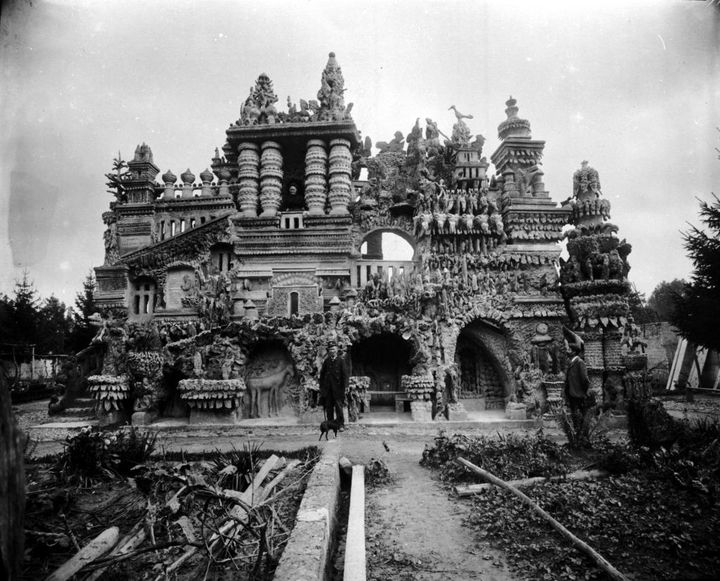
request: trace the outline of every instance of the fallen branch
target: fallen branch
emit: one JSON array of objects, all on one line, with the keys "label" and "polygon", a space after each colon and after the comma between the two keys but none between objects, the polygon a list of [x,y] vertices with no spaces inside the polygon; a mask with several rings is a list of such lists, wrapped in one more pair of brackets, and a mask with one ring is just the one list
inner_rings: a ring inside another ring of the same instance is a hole
[{"label": "fallen branch", "polygon": [[[208,541],[209,552],[212,553],[215,549],[219,540],[233,531],[237,525],[247,521],[247,513],[248,507],[252,507],[253,502],[262,483],[279,459],[276,455],[271,455],[264,463],[247,489],[236,498],[230,498],[237,504],[230,510],[229,518]],[[165,570],[164,575],[168,575],[179,568],[180,566],[197,553],[198,547],[191,547]],[[158,576],[155,581],[162,579],[162,576]]]},{"label": "fallen branch", "polygon": [[84,567],[110,550],[117,542],[119,538],[119,531],[118,527],[111,527],[104,531],[89,543],[48,577],[45,581],[65,581],[69,579]]},{"label": "fallen branch", "polygon": [[626,577],[612,566],[608,561],[583,541],[578,538],[574,535],[558,521],[545,511],[534,501],[514,486],[498,478],[491,473],[475,465],[463,458],[457,458],[457,462],[473,471],[495,485],[508,490],[530,507],[533,511],[544,519],[558,532],[578,549],[587,555],[604,571],[615,581],[629,581]]},{"label": "fallen branch", "polygon": [[[609,476],[608,472],[601,470],[594,470],[590,471],[577,471],[566,475],[549,477],[535,477],[517,480],[507,481],[507,484],[520,488],[526,487],[541,483],[554,482],[590,480]],[[461,485],[455,487],[455,492],[461,497],[466,497],[492,488],[496,484],[490,483],[484,483],[482,484]]]}]

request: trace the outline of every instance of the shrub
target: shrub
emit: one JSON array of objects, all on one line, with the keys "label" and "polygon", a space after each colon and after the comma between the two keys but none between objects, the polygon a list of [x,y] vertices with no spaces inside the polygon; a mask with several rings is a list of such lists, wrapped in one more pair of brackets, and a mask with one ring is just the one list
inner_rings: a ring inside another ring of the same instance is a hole
[{"label": "shrub", "polygon": [[75,477],[82,479],[91,479],[101,476],[128,475],[133,467],[147,461],[155,449],[157,434],[140,432],[135,428],[125,431],[103,432],[96,428],[82,428],[79,434],[67,437],[64,450],[57,460],[56,468],[62,477],[71,479]]},{"label": "shrub", "polygon": [[460,456],[501,478],[511,480],[539,476],[549,476],[565,474],[568,469],[569,455],[563,447],[550,440],[540,430],[535,434],[498,434],[494,437],[484,435],[473,437],[457,434],[447,437],[443,431],[436,437],[434,446],[426,448],[423,453],[421,464],[427,467],[440,469],[441,480],[456,482],[477,480],[478,477],[470,473],[463,467],[454,462]]}]

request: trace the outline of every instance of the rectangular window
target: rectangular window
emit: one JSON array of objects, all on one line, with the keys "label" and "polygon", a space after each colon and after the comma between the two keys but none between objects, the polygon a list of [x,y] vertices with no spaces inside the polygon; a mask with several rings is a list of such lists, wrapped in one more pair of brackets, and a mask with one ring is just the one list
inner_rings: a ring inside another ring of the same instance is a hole
[{"label": "rectangular window", "polygon": [[298,292],[291,292],[289,299],[289,315],[298,314],[299,306],[299,299]]},{"label": "rectangular window", "polygon": [[134,313],[136,314],[140,314],[140,297],[141,296],[137,295],[134,298]]},{"label": "rectangular window", "polygon": [[191,218],[190,221],[190,228],[195,228],[196,226],[196,220],[195,218]]},{"label": "rectangular window", "polygon": [[161,221],[160,226],[160,240],[164,240],[165,238],[165,221]]},{"label": "rectangular window", "polygon": [[176,233],[176,223],[174,220],[170,222],[170,235],[171,237],[175,235]]},{"label": "rectangular window", "polygon": [[186,227],[186,223],[184,219],[181,219],[180,224],[180,232],[184,232]]}]

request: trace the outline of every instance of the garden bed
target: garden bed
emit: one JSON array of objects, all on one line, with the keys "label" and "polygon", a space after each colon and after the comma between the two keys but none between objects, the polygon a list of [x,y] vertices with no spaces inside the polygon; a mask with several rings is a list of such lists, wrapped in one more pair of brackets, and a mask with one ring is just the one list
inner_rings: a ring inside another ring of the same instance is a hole
[{"label": "garden bed", "polygon": [[[421,463],[435,471],[448,486],[482,482],[481,478],[458,464],[455,460],[461,456],[506,481],[541,476],[558,476],[583,468],[601,468],[611,474],[600,480],[546,482],[525,487],[521,491],[630,579],[716,579],[720,555],[720,506],[717,501],[720,483],[720,426],[710,423],[694,427],[677,422],[671,426],[676,440],[659,445],[647,437],[653,431],[643,432],[643,446],[611,442],[600,437],[593,440],[591,447],[575,450],[547,439],[542,434],[471,438],[462,435],[438,436],[434,445],[425,449]],[[511,571],[523,579],[571,580],[576,579],[607,579],[606,573],[509,491],[494,486],[468,498],[455,498],[465,515],[464,525],[473,531],[478,551],[496,549],[504,553]]]},{"label": "garden bed", "polygon": [[[22,579],[41,579],[53,572],[102,532],[117,526],[117,541],[114,550],[104,554],[82,569],[77,579],[164,579],[168,572],[173,579],[246,579],[271,580],[293,526],[308,478],[319,455],[317,448],[306,448],[283,456],[250,444],[242,450],[191,457],[180,456],[147,457],[153,443],[146,435],[84,431],[69,442],[64,454],[27,465],[26,555]],[[124,556],[119,548],[128,541]]]}]

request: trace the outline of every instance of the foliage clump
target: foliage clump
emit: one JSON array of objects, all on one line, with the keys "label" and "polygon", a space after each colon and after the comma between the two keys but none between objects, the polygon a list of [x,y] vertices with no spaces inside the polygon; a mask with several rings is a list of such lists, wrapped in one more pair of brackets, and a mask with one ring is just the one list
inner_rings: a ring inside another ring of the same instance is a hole
[{"label": "foliage clump", "polygon": [[82,428],[79,434],[67,437],[64,450],[57,459],[56,468],[62,478],[86,480],[105,476],[128,475],[134,467],[147,461],[155,450],[157,433],[142,432],[133,427],[128,430],[122,430],[115,432],[103,432],[96,428]]},{"label": "foliage clump", "polygon": [[454,461],[460,456],[480,467],[503,479],[510,480],[541,476],[546,477],[568,473],[570,455],[565,448],[546,438],[541,430],[534,434],[498,434],[494,436],[481,435],[472,437],[460,434],[448,436],[442,431],[435,439],[434,446],[426,446],[420,463],[424,466],[439,469],[441,480],[454,482],[475,481],[479,479]]}]

